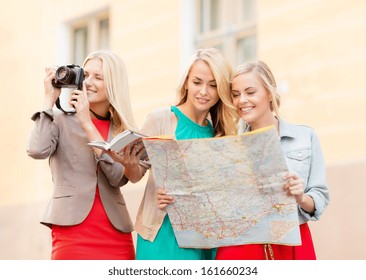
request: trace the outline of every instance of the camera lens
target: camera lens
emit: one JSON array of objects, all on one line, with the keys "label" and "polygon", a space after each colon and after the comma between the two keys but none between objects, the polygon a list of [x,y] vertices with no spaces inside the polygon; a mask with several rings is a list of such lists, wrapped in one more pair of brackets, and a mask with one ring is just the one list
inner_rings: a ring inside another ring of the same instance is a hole
[{"label": "camera lens", "polygon": [[64,79],[67,75],[67,71],[65,69],[61,69],[58,74],[58,79]]},{"label": "camera lens", "polygon": [[65,66],[62,66],[58,68],[55,74],[56,81],[57,81],[62,84],[70,84],[75,78],[75,74],[73,70]]}]

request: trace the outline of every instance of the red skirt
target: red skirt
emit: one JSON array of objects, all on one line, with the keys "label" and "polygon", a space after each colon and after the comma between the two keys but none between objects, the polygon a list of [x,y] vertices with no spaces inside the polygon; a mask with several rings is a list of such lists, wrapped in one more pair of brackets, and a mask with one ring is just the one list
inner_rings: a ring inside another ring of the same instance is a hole
[{"label": "red skirt", "polygon": [[272,244],[253,244],[234,246],[222,247],[218,248],[216,256],[216,260],[264,260],[268,259],[283,260],[316,260],[316,256],[314,248],[310,230],[307,223],[300,225],[300,232],[302,243],[302,245],[298,246],[291,246]]},{"label": "red skirt", "polygon": [[80,224],[72,226],[64,226],[52,225],[52,260],[131,260],[135,259],[135,252],[131,233],[124,233],[113,227],[106,214],[99,195],[98,186],[97,188],[95,200],[91,211],[85,220]]}]

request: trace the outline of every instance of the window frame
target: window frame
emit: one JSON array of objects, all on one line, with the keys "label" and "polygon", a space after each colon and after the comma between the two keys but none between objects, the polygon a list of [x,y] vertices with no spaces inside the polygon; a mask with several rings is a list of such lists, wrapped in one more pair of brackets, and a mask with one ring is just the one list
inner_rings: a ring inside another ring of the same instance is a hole
[{"label": "window frame", "polygon": [[[83,60],[91,51],[103,48],[110,48],[110,18],[108,10],[103,10],[83,17],[71,22],[69,25],[70,33],[70,57],[72,61],[77,64],[82,64]],[[75,56],[77,52],[76,49],[77,47],[75,39],[75,31],[82,28],[86,28],[86,46],[80,46],[85,49],[81,51],[83,53],[79,58]],[[108,35],[107,44],[101,45],[101,34],[100,23],[105,20],[108,20]]]},{"label": "window frame", "polygon": [[[202,15],[204,16],[211,13],[208,11],[202,14],[201,7],[201,3],[203,3],[202,7],[208,9],[210,0],[196,0],[195,10],[196,8],[196,30],[194,42],[195,48],[214,47],[221,46],[220,49],[231,64],[235,66],[244,61],[238,61],[238,43],[240,39],[255,35],[257,39],[257,15],[256,13],[257,1],[253,0],[253,5],[254,5],[252,17],[247,20],[243,20],[241,11],[243,10],[243,0],[230,0],[232,1],[219,0],[219,25],[217,29],[205,31],[205,29],[201,25],[202,22],[207,25],[210,19],[202,19]],[[256,59],[258,53],[255,50],[255,57],[248,58],[248,60]],[[257,40],[255,42],[255,48],[257,51]]]}]

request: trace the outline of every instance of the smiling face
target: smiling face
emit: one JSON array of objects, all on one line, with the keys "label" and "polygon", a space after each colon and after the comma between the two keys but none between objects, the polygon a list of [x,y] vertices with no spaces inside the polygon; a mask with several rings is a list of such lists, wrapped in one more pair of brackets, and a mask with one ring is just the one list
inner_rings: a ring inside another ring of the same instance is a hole
[{"label": "smiling face", "polygon": [[260,81],[257,77],[253,71],[248,73],[244,73],[237,76],[232,80],[232,93],[233,103],[238,109],[239,115],[243,120],[251,125],[252,130],[275,124],[275,120],[276,121],[271,110],[270,101],[271,103],[271,97],[268,91]]},{"label": "smiling face", "polygon": [[91,109],[96,112],[108,111],[109,106],[109,102],[107,96],[107,90],[105,86],[103,72],[103,62],[99,59],[95,58],[87,61],[84,67],[84,71],[87,93],[88,99]]},{"label": "smiling face", "polygon": [[187,79],[185,87],[187,91],[187,99],[186,103],[191,105],[194,110],[207,114],[212,106],[214,106],[219,100],[216,81],[209,66],[203,60],[197,60],[192,66]]}]

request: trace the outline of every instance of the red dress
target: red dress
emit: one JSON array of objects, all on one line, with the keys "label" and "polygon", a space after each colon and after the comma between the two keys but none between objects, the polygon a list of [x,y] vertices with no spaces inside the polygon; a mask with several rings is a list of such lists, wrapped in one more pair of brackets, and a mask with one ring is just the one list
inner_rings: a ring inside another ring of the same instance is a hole
[{"label": "red dress", "polygon": [[[52,259],[74,260],[78,259],[87,260],[110,260],[114,259],[119,260],[126,259],[130,260],[135,259],[135,252],[131,233],[124,233],[118,230],[112,225],[107,216],[103,206],[99,195],[98,186],[96,188],[95,200],[91,210],[87,217],[81,224],[70,226],[64,226],[52,225]],[[92,121],[104,139],[107,139],[110,121],[100,120],[97,119]]]},{"label": "red dress", "polygon": [[302,245],[298,246],[291,246],[272,244],[253,244],[234,246],[222,247],[218,248],[216,258],[218,260],[264,260],[268,259],[283,260],[316,260],[316,256],[314,248],[310,230],[307,223],[300,225],[300,230]]}]

